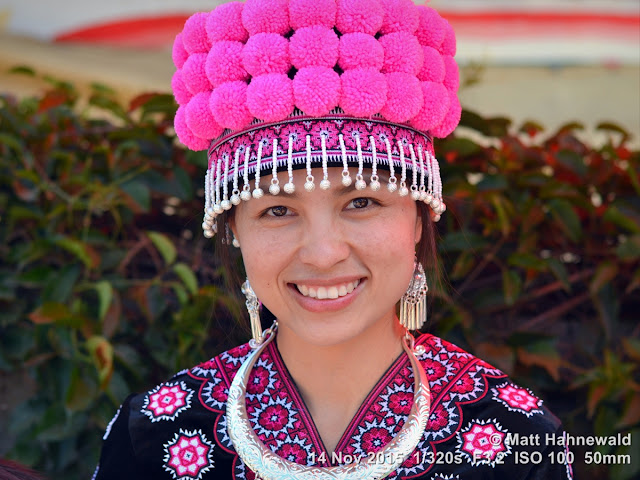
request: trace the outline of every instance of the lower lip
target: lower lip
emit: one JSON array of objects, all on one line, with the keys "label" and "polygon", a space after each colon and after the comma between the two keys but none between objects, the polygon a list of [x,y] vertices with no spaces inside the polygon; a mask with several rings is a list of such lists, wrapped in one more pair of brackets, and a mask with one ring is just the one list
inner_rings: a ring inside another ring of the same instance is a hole
[{"label": "lower lip", "polygon": [[362,286],[365,282],[365,280],[361,279],[357,287],[350,293],[342,297],[339,297],[335,299],[318,299],[302,295],[294,284],[290,286],[296,300],[305,310],[316,313],[337,311],[345,308],[353,302],[360,293]]}]

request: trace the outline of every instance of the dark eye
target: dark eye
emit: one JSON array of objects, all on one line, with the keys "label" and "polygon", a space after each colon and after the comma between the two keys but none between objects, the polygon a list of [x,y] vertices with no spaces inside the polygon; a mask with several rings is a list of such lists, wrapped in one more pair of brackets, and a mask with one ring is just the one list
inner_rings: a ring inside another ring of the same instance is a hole
[{"label": "dark eye", "polygon": [[289,212],[288,208],[283,206],[275,206],[270,208],[269,208],[266,213],[271,216],[279,217],[286,216]]},{"label": "dark eye", "polygon": [[360,209],[365,208],[370,205],[371,205],[371,199],[363,197],[352,199],[347,208],[354,209]]}]

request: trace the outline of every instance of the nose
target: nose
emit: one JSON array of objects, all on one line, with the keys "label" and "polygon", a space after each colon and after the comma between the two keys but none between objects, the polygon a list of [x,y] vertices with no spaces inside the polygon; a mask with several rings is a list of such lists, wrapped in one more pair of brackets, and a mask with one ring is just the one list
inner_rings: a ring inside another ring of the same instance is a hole
[{"label": "nose", "polygon": [[314,215],[307,216],[299,250],[299,257],[301,262],[322,271],[326,271],[339,264],[348,258],[350,253],[350,242],[337,216],[329,210],[319,207]]}]

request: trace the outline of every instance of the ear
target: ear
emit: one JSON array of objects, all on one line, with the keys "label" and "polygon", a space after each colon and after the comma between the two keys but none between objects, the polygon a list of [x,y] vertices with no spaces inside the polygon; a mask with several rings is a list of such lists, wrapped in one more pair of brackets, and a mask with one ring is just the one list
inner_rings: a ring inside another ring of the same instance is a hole
[{"label": "ear", "polygon": [[415,244],[418,244],[420,242],[422,234],[422,220],[421,209],[416,204],[416,222],[414,235],[415,239]]}]

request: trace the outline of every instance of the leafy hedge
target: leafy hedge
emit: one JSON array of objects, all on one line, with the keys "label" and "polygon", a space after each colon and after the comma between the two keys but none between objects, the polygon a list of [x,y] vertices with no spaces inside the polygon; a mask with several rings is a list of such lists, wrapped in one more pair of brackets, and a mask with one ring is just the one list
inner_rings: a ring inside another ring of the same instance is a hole
[{"label": "leafy hedge", "polygon": [[[201,236],[202,186],[207,158],[178,147],[170,124],[176,108],[171,97],[157,94],[144,95],[121,107],[112,91],[97,84],[88,103],[81,101],[71,85],[49,79],[51,88],[41,96],[18,100],[5,93],[0,102],[0,381],[26,399],[11,409],[0,453],[46,472],[53,478],[88,479],[97,460],[102,433],[121,400],[131,391],[141,391],[198,362],[246,339],[238,323],[242,305],[217,261],[213,246]],[[603,449],[601,453],[634,454],[634,465],[585,465],[577,448],[575,470],[584,476],[623,479],[638,473],[640,418],[639,358],[640,219],[638,153],[630,150],[628,134],[611,123],[600,126],[610,140],[597,149],[579,140],[577,123],[546,136],[531,122],[513,134],[507,119],[485,119],[466,111],[462,123],[474,135],[449,138],[438,145],[449,208],[439,225],[441,259],[450,284],[435,291],[429,328],[494,363],[545,398],[572,434],[608,435],[633,430],[632,451]]]}]

